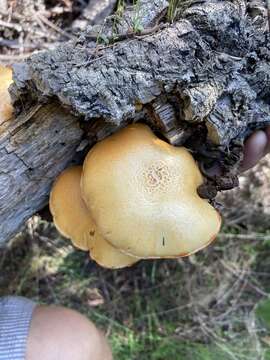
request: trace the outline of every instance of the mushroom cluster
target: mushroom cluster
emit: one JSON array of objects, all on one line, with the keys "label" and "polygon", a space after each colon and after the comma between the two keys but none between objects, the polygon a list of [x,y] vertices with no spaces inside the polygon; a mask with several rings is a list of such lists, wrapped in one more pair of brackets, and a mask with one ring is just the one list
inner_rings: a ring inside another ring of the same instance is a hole
[{"label": "mushroom cluster", "polygon": [[66,237],[71,239],[74,245],[83,250],[90,250],[90,256],[99,264],[108,268],[120,268],[132,265],[141,259],[172,258],[188,256],[207,246],[216,238],[221,226],[221,217],[214,207],[206,200],[199,197],[197,189],[203,182],[203,178],[195,161],[187,149],[173,146],[155,136],[148,126],[141,124],[133,124],[98,143],[89,151],[82,167],[78,166],[66,170],[58,178],[53,187],[50,198],[50,207],[56,227]]}]

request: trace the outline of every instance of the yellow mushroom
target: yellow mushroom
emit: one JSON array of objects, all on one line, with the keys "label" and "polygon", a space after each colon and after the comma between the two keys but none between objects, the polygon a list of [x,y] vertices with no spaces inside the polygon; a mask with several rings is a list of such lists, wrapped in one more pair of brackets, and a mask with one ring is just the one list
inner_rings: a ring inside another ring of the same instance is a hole
[{"label": "yellow mushroom", "polygon": [[11,102],[10,93],[9,95],[8,89],[12,82],[12,70],[9,68],[2,65],[0,65],[0,125],[7,120],[11,118],[13,110],[13,108]]},{"label": "yellow mushroom", "polygon": [[98,232],[90,214],[85,204],[82,199],[80,189],[80,182],[82,170],[82,166],[74,166],[64,171],[57,179],[54,184],[50,197],[50,208],[54,221],[56,227],[62,235],[70,239],[75,246],[82,250],[86,251],[90,250],[91,257],[102,266],[109,268],[120,268],[132,265],[139,260],[124,254],[123,254],[106,241]]},{"label": "yellow mushroom", "polygon": [[127,254],[141,258],[170,258],[190,255],[205,247],[215,239],[220,229],[221,219],[217,211],[205,200],[199,197],[196,190],[203,182],[203,178],[194,159],[185,148],[178,148],[170,145],[156,137],[146,125],[136,124],[129,126],[94,146],[88,154],[83,166],[83,172],[81,180],[82,196],[102,236],[114,246]]},{"label": "yellow mushroom", "polygon": [[125,267],[129,267],[133,265],[141,259],[136,258],[123,253],[114,247],[100,235],[97,230],[97,233],[93,236],[96,236],[90,240],[89,245],[90,254],[91,258],[95,261],[101,266],[105,268],[114,269],[120,269]]}]

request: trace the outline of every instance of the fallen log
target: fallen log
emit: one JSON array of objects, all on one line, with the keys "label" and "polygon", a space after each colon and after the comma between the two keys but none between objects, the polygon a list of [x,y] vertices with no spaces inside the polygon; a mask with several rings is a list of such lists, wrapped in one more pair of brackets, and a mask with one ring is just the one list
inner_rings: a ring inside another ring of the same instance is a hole
[{"label": "fallen log", "polygon": [[[185,2],[173,24],[168,24],[164,15],[167,2],[155,0],[151,3],[155,10],[150,16],[138,20],[138,13],[145,13],[140,9],[127,10],[129,15],[119,26],[112,19],[98,30],[88,29],[77,40],[66,43],[53,50],[35,54],[23,63],[14,66],[14,84],[10,91],[19,117],[10,123],[11,129],[0,135],[0,190],[0,215],[1,225],[0,244],[18,230],[24,220],[45,204],[52,180],[73,158],[83,134],[79,127],[79,121],[91,144],[133,121],[143,120],[148,123],[173,145],[186,145],[200,162],[207,178],[211,194],[215,194],[213,187],[217,190],[227,189],[237,185],[236,177],[244,138],[257,128],[262,128],[269,123],[270,99],[270,39],[266,6],[263,1],[223,1],[213,0]],[[55,101],[63,107],[54,104],[57,116],[41,118],[45,108]],[[207,168],[217,162],[222,170],[221,176],[213,178],[207,173]],[[37,108],[37,113],[26,122],[23,118]],[[150,2],[145,0],[141,2],[146,9]],[[55,137],[54,128],[60,132]]]},{"label": "fallen log", "polygon": [[47,204],[48,200],[48,196],[52,183],[55,178],[75,157],[76,153],[76,149],[80,143],[83,133],[76,118],[64,109],[59,108],[59,104],[52,103],[43,107],[38,105],[32,109],[27,115],[23,114],[5,124],[0,124],[0,241],[0,245],[17,233],[28,218]]}]

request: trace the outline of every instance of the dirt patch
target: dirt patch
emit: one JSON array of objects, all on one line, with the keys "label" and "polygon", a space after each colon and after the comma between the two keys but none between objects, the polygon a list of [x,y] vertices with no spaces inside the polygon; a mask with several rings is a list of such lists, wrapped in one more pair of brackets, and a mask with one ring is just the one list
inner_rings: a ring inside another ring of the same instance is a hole
[{"label": "dirt patch", "polygon": [[0,62],[12,63],[21,60],[25,58],[35,51],[52,48],[61,42],[69,40],[73,37],[71,26],[75,19],[79,17],[89,2],[77,0],[73,1],[67,0],[13,0],[7,1],[5,0],[1,2],[0,13]]}]

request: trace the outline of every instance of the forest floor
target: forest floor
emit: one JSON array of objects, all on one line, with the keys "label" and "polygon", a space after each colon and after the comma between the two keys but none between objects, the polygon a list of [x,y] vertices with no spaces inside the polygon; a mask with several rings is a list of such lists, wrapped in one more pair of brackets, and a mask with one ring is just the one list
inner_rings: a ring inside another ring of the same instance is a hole
[{"label": "forest floor", "polygon": [[23,295],[45,304],[61,304],[80,311],[103,328],[110,339],[116,360],[166,360],[173,356],[178,360],[229,360],[250,360],[270,359],[270,352],[266,351],[270,344],[270,233],[269,229],[270,217],[270,159],[266,159],[254,169],[241,178],[241,187],[225,195],[222,200],[225,204],[223,212],[225,218],[222,231],[216,242],[207,249],[187,259],[151,261],[143,261],[129,269],[114,271],[102,269],[89,259],[88,254],[74,249],[67,240],[60,237],[52,224],[41,220],[38,216],[33,217],[28,223],[24,231],[11,241],[6,248],[0,251],[0,295],[9,294]]},{"label": "forest floor", "polygon": [[[61,304],[80,311],[99,325],[106,333],[112,345],[115,359],[120,360],[166,360],[172,357],[179,360],[270,360],[270,293],[270,156],[255,168],[242,176],[240,180],[240,188],[220,196],[220,200],[224,205],[223,214],[224,220],[223,229],[216,242],[207,249],[186,259],[150,261],[143,261],[129,269],[114,271],[103,269],[90,260],[87,253],[76,250],[58,234],[53,225],[36,216],[29,220],[24,230],[4,248],[0,250],[0,296],[10,294],[26,296],[44,304]],[[67,39],[75,33],[72,27],[75,19],[81,18],[88,1],[52,0],[0,1],[0,62],[11,63],[22,59],[33,51],[52,47],[59,42]],[[17,7],[19,3],[24,4],[22,10]]]}]

